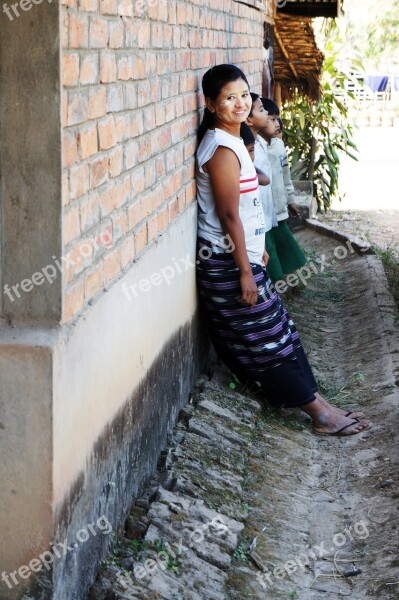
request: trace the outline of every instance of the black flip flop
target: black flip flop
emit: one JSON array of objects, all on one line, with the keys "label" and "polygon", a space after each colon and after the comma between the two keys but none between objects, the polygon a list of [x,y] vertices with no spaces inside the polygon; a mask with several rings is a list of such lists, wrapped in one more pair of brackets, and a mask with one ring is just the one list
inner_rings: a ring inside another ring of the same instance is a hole
[{"label": "black flip flop", "polygon": [[[340,436],[345,437],[345,434],[342,434],[343,431],[359,422],[356,418],[355,422],[347,425],[335,432],[319,432],[313,428],[312,432],[316,435],[323,436]],[[351,435],[355,435],[364,432],[362,431],[366,431],[371,427],[370,423],[369,426],[364,428],[360,431],[356,431],[347,435],[347,436]]]}]

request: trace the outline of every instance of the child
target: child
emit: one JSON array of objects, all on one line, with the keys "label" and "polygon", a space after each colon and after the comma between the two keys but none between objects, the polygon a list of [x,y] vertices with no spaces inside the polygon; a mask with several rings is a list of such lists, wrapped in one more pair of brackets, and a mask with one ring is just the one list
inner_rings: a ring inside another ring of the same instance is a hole
[{"label": "child", "polygon": [[283,141],[276,137],[280,126],[278,122],[279,108],[272,100],[261,98],[264,109],[268,111],[268,123],[259,134],[267,141],[268,156],[271,166],[272,194],[277,216],[278,225],[266,233],[266,247],[269,255],[268,272],[273,282],[284,280],[286,275],[295,271],[306,264],[306,258],[287,225],[288,209],[294,214],[298,215],[299,211],[294,200],[295,193],[291,179],[287,155]]},{"label": "child", "polygon": [[[259,176],[260,192],[260,197],[265,218],[266,233],[274,226],[277,225],[277,220],[273,202],[271,187],[271,169],[267,152],[267,145],[264,141],[258,134],[267,123],[268,115],[264,108],[260,98],[257,94],[251,92],[252,102],[252,107],[245,123],[250,129],[255,139],[255,149],[254,164]],[[263,179],[262,174],[267,174],[267,182]]]},{"label": "child", "polygon": [[[250,128],[246,123],[242,123],[240,130],[240,135],[247,149],[252,161],[255,162],[255,138]],[[255,165],[256,170],[260,186],[266,186],[270,184],[270,178],[266,174]]]}]

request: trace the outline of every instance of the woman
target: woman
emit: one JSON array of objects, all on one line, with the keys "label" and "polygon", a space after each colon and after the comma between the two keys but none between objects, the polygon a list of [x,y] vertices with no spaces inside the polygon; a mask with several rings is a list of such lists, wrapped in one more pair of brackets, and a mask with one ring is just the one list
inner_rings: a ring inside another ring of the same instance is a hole
[{"label": "woman", "polygon": [[312,417],[314,432],[321,435],[353,435],[369,428],[371,423],[360,413],[346,412],[329,404],[321,397],[295,327],[272,284],[265,269],[268,257],[264,245],[264,217],[259,199],[258,180],[254,166],[240,136],[240,127],[250,113],[252,101],[247,80],[243,72],[233,65],[217,65],[204,74],[202,85],[206,104],[203,120],[198,133],[199,146],[197,154],[197,195],[199,204],[197,274],[200,294],[205,306],[210,334],[218,355],[241,380],[251,380],[259,382],[269,403],[275,406],[298,407]]}]

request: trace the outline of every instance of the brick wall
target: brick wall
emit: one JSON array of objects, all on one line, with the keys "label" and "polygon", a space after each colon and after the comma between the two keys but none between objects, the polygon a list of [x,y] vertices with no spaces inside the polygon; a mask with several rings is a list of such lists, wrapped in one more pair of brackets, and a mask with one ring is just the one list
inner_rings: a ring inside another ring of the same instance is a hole
[{"label": "brick wall", "polygon": [[200,98],[198,92],[202,75],[213,63],[230,62],[241,65],[255,89],[260,90],[263,22],[270,17],[272,2],[267,6],[255,0],[260,10],[232,0],[197,0],[182,2],[158,0],[63,0],[61,33],[62,53],[63,187],[64,299],[64,321],[70,320],[91,299],[112,283],[195,199],[194,165]]}]

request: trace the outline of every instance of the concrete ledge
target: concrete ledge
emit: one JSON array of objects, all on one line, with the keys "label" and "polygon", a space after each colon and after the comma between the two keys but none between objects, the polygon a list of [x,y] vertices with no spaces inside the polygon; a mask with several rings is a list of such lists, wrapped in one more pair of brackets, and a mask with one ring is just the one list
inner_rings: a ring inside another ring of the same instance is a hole
[{"label": "concrete ledge", "polygon": [[315,219],[310,219],[310,218],[303,221],[306,227],[319,233],[337,240],[344,243],[349,242],[357,253],[361,255],[364,254],[375,254],[373,246],[361,239],[348,233],[337,230],[327,224],[321,223]]}]

